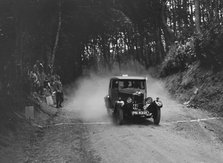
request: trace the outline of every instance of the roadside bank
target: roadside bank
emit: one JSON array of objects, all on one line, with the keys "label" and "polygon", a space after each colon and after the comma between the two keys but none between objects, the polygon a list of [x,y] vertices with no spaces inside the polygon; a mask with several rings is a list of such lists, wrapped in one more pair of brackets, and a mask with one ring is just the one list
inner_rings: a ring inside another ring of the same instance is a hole
[{"label": "roadside bank", "polygon": [[28,99],[20,92],[16,92],[12,95],[5,95],[1,96],[1,104],[0,127],[0,162],[29,162],[30,157],[32,157],[33,153],[34,146],[36,147],[38,143],[45,134],[45,128],[53,119],[56,115],[58,111],[57,109],[49,106],[44,102],[37,101],[32,96]]},{"label": "roadside bank", "polygon": [[198,108],[202,110],[206,110],[210,112],[219,116],[223,116],[223,95],[222,97],[223,91],[223,71],[215,71],[208,69],[201,68],[199,62],[197,62],[193,64],[186,70],[166,77],[164,79],[167,88],[173,97],[188,107]]}]

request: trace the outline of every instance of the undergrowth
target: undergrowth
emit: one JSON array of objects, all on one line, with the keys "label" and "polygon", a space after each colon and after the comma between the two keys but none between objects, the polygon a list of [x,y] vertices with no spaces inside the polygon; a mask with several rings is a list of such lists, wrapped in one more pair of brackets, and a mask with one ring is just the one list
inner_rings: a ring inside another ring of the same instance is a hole
[{"label": "undergrowth", "polygon": [[187,106],[203,109],[216,113],[219,115],[223,115],[223,73],[223,31],[222,24],[218,23],[211,26],[205,31],[200,35],[196,35],[192,36],[185,41],[176,42],[171,46],[169,51],[166,56],[161,66],[160,75],[161,77],[165,77],[167,87],[172,95],[173,95],[179,100],[183,103],[187,104]]}]

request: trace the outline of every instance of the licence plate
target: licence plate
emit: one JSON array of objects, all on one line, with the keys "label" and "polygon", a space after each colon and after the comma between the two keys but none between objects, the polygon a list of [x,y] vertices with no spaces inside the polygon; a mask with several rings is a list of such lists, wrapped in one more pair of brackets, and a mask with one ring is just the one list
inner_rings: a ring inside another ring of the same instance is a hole
[{"label": "licence plate", "polygon": [[148,112],[146,111],[132,111],[132,115],[147,115]]},{"label": "licence plate", "polygon": [[133,110],[137,110],[138,108],[138,104],[133,104]]}]

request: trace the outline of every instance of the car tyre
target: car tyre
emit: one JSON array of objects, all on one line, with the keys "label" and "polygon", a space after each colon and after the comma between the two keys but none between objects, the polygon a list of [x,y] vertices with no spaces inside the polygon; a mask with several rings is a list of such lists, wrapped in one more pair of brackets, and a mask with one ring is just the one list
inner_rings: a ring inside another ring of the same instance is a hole
[{"label": "car tyre", "polygon": [[107,110],[107,115],[110,116],[111,116],[111,111],[108,107],[106,110]]},{"label": "car tyre", "polygon": [[157,109],[154,114],[153,116],[154,122],[155,125],[159,125],[161,117],[161,112],[160,108],[157,108]]},{"label": "car tyre", "polygon": [[119,125],[123,124],[124,117],[123,112],[123,110],[119,108],[119,109],[116,110],[115,115],[115,122],[118,126]]}]

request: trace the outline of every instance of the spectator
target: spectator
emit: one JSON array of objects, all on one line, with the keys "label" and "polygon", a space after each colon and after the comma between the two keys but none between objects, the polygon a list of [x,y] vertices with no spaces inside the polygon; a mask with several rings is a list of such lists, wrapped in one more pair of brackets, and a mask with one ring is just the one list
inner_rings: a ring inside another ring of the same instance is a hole
[{"label": "spectator", "polygon": [[62,84],[60,80],[60,78],[57,74],[56,79],[56,81],[54,83],[54,88],[56,92],[56,106],[57,108],[62,107],[63,97],[63,91]]},{"label": "spectator", "polygon": [[38,82],[38,78],[36,73],[32,71],[31,71],[29,75],[30,75],[31,80],[32,84],[32,89],[33,91],[37,92],[38,86],[39,85]]},{"label": "spectator", "polygon": [[39,75],[38,77],[39,81],[39,85],[40,83],[39,88],[40,93],[42,96],[44,86],[44,82],[46,77],[45,73],[42,71]]}]

